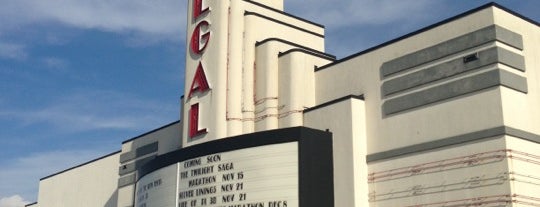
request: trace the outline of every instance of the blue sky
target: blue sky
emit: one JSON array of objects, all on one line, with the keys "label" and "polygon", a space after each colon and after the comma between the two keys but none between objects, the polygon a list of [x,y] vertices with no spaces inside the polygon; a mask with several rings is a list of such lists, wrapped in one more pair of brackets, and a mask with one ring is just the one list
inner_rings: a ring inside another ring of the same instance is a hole
[{"label": "blue sky", "polygon": [[[92,1],[76,0],[3,0],[0,9],[0,207],[19,206],[23,203],[36,201],[39,178],[118,150],[122,141],[179,119],[179,99],[182,94],[184,77],[186,0],[96,0]],[[289,13],[326,25],[326,51],[340,58],[363,50],[482,5],[489,1],[455,0],[343,0],[338,1],[322,0],[286,0],[285,9]],[[496,2],[536,21],[540,21],[540,0],[509,0]]]}]

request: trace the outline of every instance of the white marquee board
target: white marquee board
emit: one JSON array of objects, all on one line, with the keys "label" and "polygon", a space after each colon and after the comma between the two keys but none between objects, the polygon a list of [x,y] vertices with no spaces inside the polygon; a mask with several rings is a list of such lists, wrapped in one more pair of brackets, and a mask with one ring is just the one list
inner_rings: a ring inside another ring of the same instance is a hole
[{"label": "white marquee board", "polygon": [[299,207],[299,201],[298,142],[289,142],[241,149],[192,158],[158,170],[146,175],[137,182],[136,207],[202,207],[206,206],[217,207]]},{"label": "white marquee board", "polygon": [[138,181],[136,185],[135,207],[168,207],[175,206],[176,201],[177,179],[178,165],[176,164],[157,170],[152,173],[145,176]]}]

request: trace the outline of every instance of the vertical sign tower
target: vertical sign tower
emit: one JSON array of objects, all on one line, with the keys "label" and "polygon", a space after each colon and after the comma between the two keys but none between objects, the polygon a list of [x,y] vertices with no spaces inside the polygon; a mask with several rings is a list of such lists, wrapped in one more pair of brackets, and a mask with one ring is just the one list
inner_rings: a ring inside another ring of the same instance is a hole
[{"label": "vertical sign tower", "polygon": [[227,41],[228,9],[230,1],[202,0],[190,0],[188,11],[187,34],[185,90],[183,117],[184,122],[183,131],[183,137],[187,138],[187,145],[198,142],[203,142],[208,139],[222,137],[226,137],[226,119],[225,121],[226,103]]},{"label": "vertical sign tower", "polygon": [[[280,86],[278,76],[290,77],[289,72],[301,72],[297,79],[288,82],[306,85],[307,90],[313,90],[313,65],[321,65],[329,62],[323,52],[324,48],[324,28],[320,25],[283,13],[283,0],[189,0],[188,7],[185,86],[182,115],[183,125],[183,146],[189,146],[223,138],[254,132],[302,125],[301,116],[302,110],[313,105],[312,101],[304,96],[311,92],[296,90],[286,84]],[[279,68],[279,54],[293,49],[307,51],[295,56],[297,61],[287,59],[282,65],[287,67]],[[294,125],[286,124],[278,124],[278,119],[286,119],[292,117],[291,112],[299,119]],[[288,98],[279,97],[294,97],[294,100],[302,100],[293,108]],[[295,64],[295,69],[287,68]],[[284,93],[278,94],[279,89]]]}]

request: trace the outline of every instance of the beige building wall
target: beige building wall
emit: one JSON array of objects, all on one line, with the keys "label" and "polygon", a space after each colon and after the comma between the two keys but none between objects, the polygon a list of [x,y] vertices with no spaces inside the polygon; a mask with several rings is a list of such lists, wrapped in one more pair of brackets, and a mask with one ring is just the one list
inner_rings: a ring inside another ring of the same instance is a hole
[{"label": "beige building wall", "polygon": [[365,103],[361,97],[352,96],[336,100],[308,110],[304,112],[304,118],[305,126],[316,129],[323,130],[328,130],[332,132],[333,140],[334,180],[334,206],[344,206],[357,207],[368,206],[368,189],[366,183],[367,178],[366,157],[365,158],[366,150],[365,143],[367,140],[366,134]]},{"label": "beige building wall", "polygon": [[502,10],[498,9],[494,12],[495,23],[517,33],[522,34],[523,40],[523,50],[514,50],[518,53],[522,54],[525,58],[525,71],[520,74],[526,77],[528,86],[528,94],[515,93],[511,90],[503,89],[502,92],[503,113],[505,125],[540,135],[540,106],[540,79],[540,71],[537,70],[540,66],[540,58],[537,58],[540,53],[540,33],[539,26],[526,21],[517,16],[508,13]]},{"label": "beige building wall", "polygon": [[38,202],[37,206],[44,207],[94,207],[98,206],[109,207],[117,207],[117,197],[118,165],[120,154],[118,152],[99,159],[52,176],[41,179],[39,186]]},{"label": "beige building wall", "polygon": [[[368,201],[370,206],[458,206],[495,204],[527,202],[538,205],[538,196],[533,195],[538,178],[530,175],[537,173],[540,136],[536,135],[540,129],[538,112],[540,103],[538,77],[534,69],[538,67],[538,43],[540,36],[538,26],[496,6],[487,6],[471,12],[354,55],[320,68],[315,74],[317,105],[351,95],[361,95],[365,97],[366,134],[365,151],[357,150],[368,159],[352,161],[363,167],[356,169],[335,167],[335,172],[368,169]],[[333,134],[335,140],[355,139],[348,135]],[[515,182],[516,175],[533,182]],[[516,153],[526,157],[516,162]],[[514,152],[515,149],[529,149],[529,152]],[[334,152],[335,160],[340,158],[339,152]],[[529,174],[523,173],[525,168],[530,169]]]},{"label": "beige building wall", "polygon": [[[499,126],[503,123],[500,99],[500,93],[495,88],[472,96],[467,96],[423,107],[416,108],[398,114],[384,115],[382,109],[386,98],[381,95],[381,68],[385,62],[404,56],[408,54],[449,40],[456,37],[475,31],[493,24],[492,8],[489,8],[409,37],[365,53],[323,68],[316,72],[317,94],[317,102],[322,103],[348,95],[359,95],[364,94],[366,98],[368,133],[369,137],[377,137],[368,141],[368,153],[374,153],[425,142],[438,138],[443,138],[492,127]],[[418,66],[410,70],[398,74],[394,74],[389,79],[395,78],[416,71],[473,53],[476,48],[472,48],[457,54],[450,54],[446,57],[437,59],[432,62]],[[439,81],[422,86],[428,88],[441,84],[445,82]],[[451,78],[463,78],[471,73]],[[412,89],[404,92],[404,95],[415,91]],[[462,117],[471,117],[466,120]],[[423,89],[417,87],[417,91]]]},{"label": "beige building wall", "polygon": [[505,196],[511,194],[507,154],[505,147],[505,140],[503,136],[496,136],[481,141],[446,147],[441,149],[417,153],[388,160],[369,163],[369,174],[368,178],[369,192],[369,201],[372,206],[413,206],[417,205],[450,206],[462,206],[475,203],[485,205],[489,202],[494,202],[498,205],[504,205],[507,200]]}]

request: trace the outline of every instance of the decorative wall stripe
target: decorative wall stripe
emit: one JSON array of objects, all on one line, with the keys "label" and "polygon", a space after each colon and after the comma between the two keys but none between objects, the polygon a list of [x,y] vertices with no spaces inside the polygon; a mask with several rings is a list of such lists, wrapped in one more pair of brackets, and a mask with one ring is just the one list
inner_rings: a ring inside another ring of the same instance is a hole
[{"label": "decorative wall stripe", "polygon": [[409,69],[413,67],[445,57],[489,42],[499,41],[519,49],[523,49],[523,43],[522,36],[518,34],[496,25],[492,25],[476,31],[475,31],[441,43],[395,59],[385,62],[381,67],[381,79],[383,79],[389,75]]},{"label": "decorative wall stripe", "polygon": [[415,185],[400,189],[391,189],[386,192],[378,193],[375,191],[370,192],[369,197],[369,202],[374,202],[406,198],[415,196],[419,196],[431,194],[442,193],[452,191],[468,190],[468,189],[492,186],[497,185],[501,185],[505,183],[510,180],[509,173],[505,172],[502,172],[497,174],[474,176],[463,179],[457,182],[448,182],[445,180],[439,180],[436,184],[424,185]]},{"label": "decorative wall stripe", "polygon": [[153,143],[145,145],[136,149],[135,151],[131,151],[124,153],[120,155],[120,162],[123,163],[137,158],[151,153],[159,151],[158,150],[158,142],[153,142]]},{"label": "decorative wall stripe", "polygon": [[533,197],[515,194],[508,194],[506,195],[499,195],[480,197],[471,198],[455,200],[437,202],[435,203],[417,204],[405,207],[459,207],[482,206],[491,206],[495,207],[496,206],[508,206],[512,204],[510,203],[522,204],[530,206],[540,206],[540,198]]},{"label": "decorative wall stripe", "polygon": [[425,151],[457,144],[485,139],[495,137],[507,135],[526,140],[540,144],[540,135],[528,132],[510,127],[504,126],[492,128],[474,132],[437,140],[395,149],[382,152],[375,153],[367,155],[366,158],[368,163],[397,157],[415,153],[419,153]]},{"label": "decorative wall stripe", "polygon": [[509,178],[514,182],[517,182],[529,184],[533,185],[540,186],[540,177],[536,176],[528,175],[519,173],[511,172],[508,174],[512,177]]},{"label": "decorative wall stripe", "polygon": [[425,163],[399,168],[383,171],[377,172],[373,172],[368,174],[368,183],[373,183],[405,178],[413,176],[416,176],[430,173],[447,171],[450,170],[471,167],[503,161],[507,156],[507,150],[497,150],[493,151],[480,153],[454,158],[447,159],[431,162]]},{"label": "decorative wall stripe", "polygon": [[471,93],[492,87],[499,86],[504,86],[527,94],[527,83],[526,78],[501,70],[493,70],[491,71],[464,78],[448,83],[437,86],[421,91],[410,94],[385,101],[382,106],[383,114],[388,115],[434,103],[459,96]]},{"label": "decorative wall stripe", "polygon": [[[511,160],[526,162],[531,164],[540,165],[540,156],[510,149],[503,149],[499,150],[485,152],[459,157],[446,159],[403,167],[399,168],[376,172],[368,173],[368,183],[375,183],[421,175],[463,168],[471,167],[498,162],[500,162],[506,159],[513,159]],[[510,173],[508,174],[526,176],[516,173]],[[538,177],[530,177],[528,178],[540,180]]]},{"label": "decorative wall stripe", "polygon": [[[449,61],[403,76],[384,82],[382,86],[382,94],[385,96],[433,82],[454,76],[465,72],[470,71],[486,66],[497,63],[501,63],[509,66],[521,71],[525,71],[525,64],[524,57],[520,55],[502,48],[494,47],[479,52]],[[466,61],[467,56],[474,58],[472,61]]]}]

